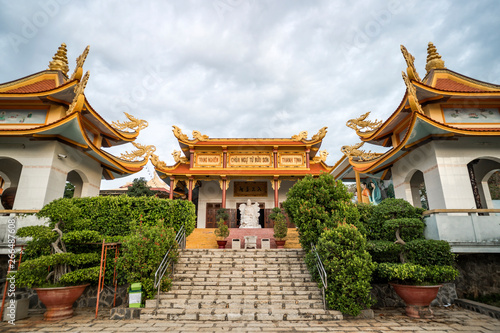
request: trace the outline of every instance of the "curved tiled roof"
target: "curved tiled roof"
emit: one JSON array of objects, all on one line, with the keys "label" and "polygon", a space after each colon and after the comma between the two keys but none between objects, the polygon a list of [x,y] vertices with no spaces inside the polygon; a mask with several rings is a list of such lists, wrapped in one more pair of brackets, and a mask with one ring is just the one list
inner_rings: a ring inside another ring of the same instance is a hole
[{"label": "curved tiled roof", "polygon": [[56,83],[54,80],[48,79],[49,80],[44,80],[40,81],[20,87],[13,89],[5,91],[7,93],[31,93],[42,92],[50,90],[56,88]]},{"label": "curved tiled roof", "polygon": [[436,80],[435,86],[434,88],[447,91],[464,92],[477,92],[488,91],[466,85],[450,79],[449,79],[440,78]]}]

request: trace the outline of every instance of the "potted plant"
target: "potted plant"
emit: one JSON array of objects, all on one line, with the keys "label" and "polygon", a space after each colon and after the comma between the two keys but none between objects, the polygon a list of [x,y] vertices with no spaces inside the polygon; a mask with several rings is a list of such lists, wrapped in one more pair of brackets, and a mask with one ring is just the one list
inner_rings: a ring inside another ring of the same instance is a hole
[{"label": "potted plant", "polygon": [[226,239],[229,235],[229,229],[225,221],[229,218],[229,214],[228,214],[226,209],[225,208],[221,208],[216,211],[217,226],[216,230],[214,232],[216,236],[216,239],[218,246],[219,249],[224,249],[227,243]]},{"label": "potted plant", "polygon": [[269,217],[271,219],[274,221],[274,237],[276,242],[277,248],[284,248],[285,243],[288,230],[286,219],[284,215],[279,207],[274,207]]},{"label": "potted plant", "polygon": [[[32,288],[36,291],[41,302],[46,306],[47,310],[44,315],[45,320],[57,320],[71,317],[73,313],[73,304],[82,294],[89,283],[97,281],[100,267],[92,267],[99,263],[100,257],[99,253],[90,247],[82,244],[88,242],[96,242],[100,240],[99,232],[89,230],[75,231],[64,234],[61,229],[65,222],[78,218],[79,209],[71,204],[68,199],[59,199],[47,205],[37,213],[37,217],[49,217],[51,227],[45,226],[32,226],[19,229],[17,235],[21,237],[32,237],[25,248],[27,260],[22,262],[17,272],[13,272],[17,286]],[[70,252],[79,248],[84,253],[76,253]],[[85,250],[94,250],[93,252],[85,252]]]},{"label": "potted plant", "polygon": [[[421,239],[406,243],[401,237],[401,231],[404,229],[420,229],[424,226],[424,222],[417,218],[401,218],[389,220],[384,223],[384,228],[395,230],[396,238],[395,243],[400,245],[400,250],[399,257],[400,263],[389,263],[385,262],[378,265],[377,272],[378,276],[389,281],[397,294],[402,298],[406,305],[406,314],[411,317],[418,318],[432,318],[433,314],[429,304],[435,299],[440,288],[443,282],[453,281],[458,275],[458,271],[450,265],[436,264],[432,259],[434,256],[444,258],[454,258],[450,251],[449,243],[443,244],[443,241],[427,240]],[[418,263],[425,260],[426,266]]]}]

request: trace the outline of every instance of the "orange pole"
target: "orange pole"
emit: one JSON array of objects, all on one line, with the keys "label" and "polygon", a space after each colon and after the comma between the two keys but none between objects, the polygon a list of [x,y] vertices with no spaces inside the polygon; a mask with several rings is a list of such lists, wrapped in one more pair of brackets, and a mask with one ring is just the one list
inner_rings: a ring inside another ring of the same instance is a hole
[{"label": "orange pole", "polygon": [[100,271],[98,285],[97,296],[96,305],[96,309],[95,318],[97,319],[99,304],[100,295],[101,283],[101,277],[103,273],[103,260],[105,248],[105,239],[103,239],[102,245],[101,258]]},{"label": "orange pole", "polygon": [[358,171],[355,171],[356,185],[357,197],[357,201],[358,203],[362,202],[362,199],[361,194],[362,196],[361,185],[360,176]]},{"label": "orange pole", "polygon": [[224,179],[222,181],[222,208],[226,208],[226,181],[228,180]]},{"label": "orange pole", "polygon": [[171,199],[173,199],[174,187],[173,189],[174,185],[174,180],[171,176],[170,181],[170,188],[169,199],[173,200]]}]

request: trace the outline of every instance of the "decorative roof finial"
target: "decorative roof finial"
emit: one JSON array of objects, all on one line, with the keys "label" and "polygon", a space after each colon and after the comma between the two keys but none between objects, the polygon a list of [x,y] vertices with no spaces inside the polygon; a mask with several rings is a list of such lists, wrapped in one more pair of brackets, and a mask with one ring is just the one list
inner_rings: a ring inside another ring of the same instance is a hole
[{"label": "decorative roof finial", "polygon": [[432,42],[429,42],[427,50],[428,55],[427,56],[427,60],[426,69],[427,73],[429,73],[431,69],[440,69],[447,68],[444,66],[444,62],[438,52],[436,48]]},{"label": "decorative roof finial", "polygon": [[49,66],[49,70],[58,70],[62,71],[66,76],[69,70],[67,55],[67,51],[66,44],[62,43],[53,57],[52,61],[50,61]]}]

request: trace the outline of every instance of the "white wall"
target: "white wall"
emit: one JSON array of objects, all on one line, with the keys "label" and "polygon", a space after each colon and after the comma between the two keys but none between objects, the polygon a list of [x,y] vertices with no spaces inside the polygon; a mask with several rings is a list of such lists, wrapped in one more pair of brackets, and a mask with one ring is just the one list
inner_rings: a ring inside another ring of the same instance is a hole
[{"label": "white wall", "polygon": [[[473,160],[479,158],[491,157],[500,159],[500,142],[498,138],[477,138],[466,137],[455,140],[434,141],[414,150],[393,165],[392,174],[396,198],[402,198],[413,204],[413,199],[411,194],[410,181],[411,177],[417,169],[423,172],[429,203],[429,209],[449,209],[460,208],[471,209],[476,208],[468,173],[467,164]],[[478,178],[478,187],[481,182]]]}]

